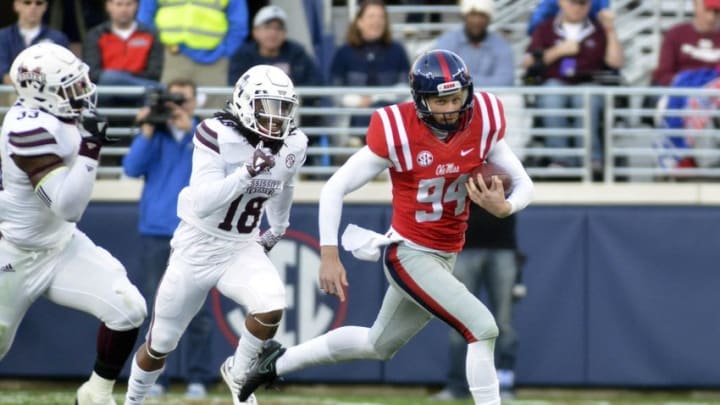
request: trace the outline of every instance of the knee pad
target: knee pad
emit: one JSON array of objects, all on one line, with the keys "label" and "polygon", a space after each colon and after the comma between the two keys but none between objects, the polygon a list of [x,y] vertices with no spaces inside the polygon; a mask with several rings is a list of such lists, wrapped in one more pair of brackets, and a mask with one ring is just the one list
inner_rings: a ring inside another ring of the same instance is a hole
[{"label": "knee pad", "polygon": [[109,314],[111,319],[102,319],[110,329],[121,331],[137,328],[141,326],[147,315],[147,310],[146,301],[136,287],[129,282],[126,277],[117,281],[113,286],[113,290],[119,300],[119,304],[113,314]]},{"label": "knee pad", "polygon": [[157,320],[153,324],[151,329],[148,334],[148,345],[154,352],[166,354],[175,350],[181,337],[182,332],[179,327],[175,327],[174,325],[166,323],[158,323]]},{"label": "knee pad", "polygon": [[284,310],[286,306],[285,290],[285,286],[277,275],[270,276],[260,275],[252,279],[250,287],[252,292],[247,300],[248,312],[251,314],[273,312],[272,311]]}]

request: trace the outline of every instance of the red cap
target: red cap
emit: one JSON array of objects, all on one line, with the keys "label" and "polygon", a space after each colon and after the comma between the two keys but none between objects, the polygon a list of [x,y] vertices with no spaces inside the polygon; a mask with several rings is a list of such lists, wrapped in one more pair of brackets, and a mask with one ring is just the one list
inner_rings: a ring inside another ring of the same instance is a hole
[{"label": "red cap", "polygon": [[720,0],[703,0],[704,7],[707,9],[720,9]]}]

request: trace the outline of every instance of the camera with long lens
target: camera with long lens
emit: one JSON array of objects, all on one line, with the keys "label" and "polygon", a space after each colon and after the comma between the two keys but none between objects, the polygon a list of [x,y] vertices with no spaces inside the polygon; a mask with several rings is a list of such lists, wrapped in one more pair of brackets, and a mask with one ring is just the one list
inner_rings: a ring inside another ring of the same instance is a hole
[{"label": "camera with long lens", "polygon": [[150,112],[141,123],[142,124],[146,123],[156,125],[165,124],[170,119],[172,111],[165,103],[171,102],[179,106],[185,102],[185,98],[183,94],[175,93],[171,93],[164,89],[157,89],[151,89],[147,94],[147,100],[146,105],[150,107]]}]

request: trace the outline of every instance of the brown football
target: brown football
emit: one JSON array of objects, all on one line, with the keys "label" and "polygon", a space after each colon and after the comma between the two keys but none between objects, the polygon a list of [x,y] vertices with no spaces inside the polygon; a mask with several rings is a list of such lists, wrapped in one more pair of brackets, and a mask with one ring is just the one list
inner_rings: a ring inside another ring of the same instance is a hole
[{"label": "brown football", "polygon": [[492,181],[492,176],[498,176],[502,182],[505,193],[508,194],[512,187],[512,178],[504,169],[499,166],[489,162],[487,162],[471,170],[471,175],[475,180],[477,185],[479,185],[478,180],[480,178],[484,180],[487,187],[491,187]]}]

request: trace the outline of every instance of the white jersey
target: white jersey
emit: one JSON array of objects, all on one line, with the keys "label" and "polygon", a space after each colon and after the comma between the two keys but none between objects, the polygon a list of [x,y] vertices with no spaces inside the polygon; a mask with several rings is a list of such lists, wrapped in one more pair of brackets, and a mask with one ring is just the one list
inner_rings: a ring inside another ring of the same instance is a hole
[{"label": "white jersey", "polygon": [[[293,130],[285,140],[283,145],[275,156],[275,166],[251,179],[245,168],[245,163],[251,161],[255,148],[231,126],[227,126],[217,118],[210,118],[201,122],[196,128],[194,139],[193,169],[189,185],[181,191],[178,201],[178,216],[186,223],[214,237],[238,241],[253,240],[258,237],[261,219],[267,208],[268,221],[273,232],[277,235],[282,235],[288,226],[295,176],[305,160],[308,140],[306,135],[298,129]],[[187,228],[181,225],[173,238],[182,239]]]},{"label": "white jersey", "polygon": [[66,241],[76,229],[76,225],[54,214],[35,192],[28,175],[15,165],[11,155],[27,156],[58,155],[67,166],[71,166],[77,157],[81,138],[80,130],[74,121],[62,121],[50,114],[37,110],[15,105],[7,113],[4,119],[0,136],[0,157],[2,164],[2,178],[4,191],[0,191],[0,230],[2,236],[17,246],[26,249],[32,249],[53,247]]}]

